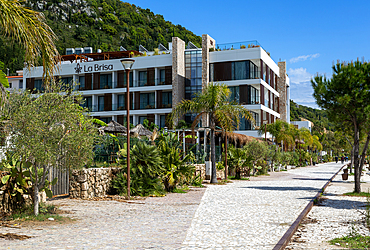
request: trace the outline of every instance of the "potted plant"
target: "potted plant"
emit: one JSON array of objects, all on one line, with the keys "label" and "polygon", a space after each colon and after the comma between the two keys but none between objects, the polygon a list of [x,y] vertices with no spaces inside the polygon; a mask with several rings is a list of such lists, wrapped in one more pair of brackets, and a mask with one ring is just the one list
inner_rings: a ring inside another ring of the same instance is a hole
[{"label": "potted plant", "polygon": [[343,169],[344,174],[343,172],[342,176],[342,180],[348,180],[348,168],[347,168]]}]

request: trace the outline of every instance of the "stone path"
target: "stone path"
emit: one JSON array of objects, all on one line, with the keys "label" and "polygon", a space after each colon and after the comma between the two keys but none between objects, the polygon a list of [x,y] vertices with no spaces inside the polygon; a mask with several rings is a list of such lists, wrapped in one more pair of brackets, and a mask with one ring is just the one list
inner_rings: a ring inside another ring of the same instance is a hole
[{"label": "stone path", "polygon": [[24,228],[20,229],[0,228],[0,233],[10,232],[35,236],[27,241],[8,241],[0,239],[0,249],[176,249],[272,249],[313,196],[340,167],[340,164],[325,164],[314,167],[305,167],[254,178],[250,181],[236,181],[227,185],[208,185],[207,189],[195,189],[186,194],[170,194],[166,197],[156,198],[148,198],[144,204],[130,204],[112,201],[91,201],[67,199],[52,202],[57,205],[62,205],[61,209],[72,212],[69,216],[78,220],[71,224],[52,223],[42,228]]},{"label": "stone path", "polygon": [[253,178],[253,181],[236,181],[228,185],[209,185],[193,220],[182,249],[272,249],[309,202],[342,165],[332,163],[330,164],[323,164],[313,167],[297,168],[284,173],[273,173],[268,177]]},{"label": "stone path", "polygon": [[[205,190],[205,188],[196,188],[185,194],[170,193],[165,197],[151,197],[145,200],[145,204],[130,204],[122,202],[112,201],[92,201],[72,199],[66,199],[51,201],[57,205],[61,205],[60,209],[72,212],[69,216],[78,220],[74,223],[70,224],[60,224],[51,221],[50,225],[43,227],[15,229],[7,228],[0,228],[0,233],[9,232],[28,235],[34,237],[25,241],[12,241],[0,239],[0,249],[93,249],[178,249],[185,238],[192,219]],[[140,199],[138,202],[143,203]]]},{"label": "stone path", "polygon": [[[339,174],[328,187],[323,196],[323,200],[319,206],[314,206],[307,217],[316,222],[314,223],[305,224],[303,228],[299,228],[293,237],[293,238],[298,239],[298,242],[290,242],[286,249],[298,250],[309,249],[342,249],[344,248],[333,245],[329,245],[328,241],[332,239],[348,235],[354,228],[357,232],[363,235],[369,235],[369,231],[365,228],[360,210],[364,211],[366,202],[366,197],[360,197],[342,196],[342,194],[353,191],[354,187],[354,176],[349,176],[348,181],[343,181],[341,176]],[[361,179],[361,190],[367,193],[370,188],[370,176],[366,173]]]}]

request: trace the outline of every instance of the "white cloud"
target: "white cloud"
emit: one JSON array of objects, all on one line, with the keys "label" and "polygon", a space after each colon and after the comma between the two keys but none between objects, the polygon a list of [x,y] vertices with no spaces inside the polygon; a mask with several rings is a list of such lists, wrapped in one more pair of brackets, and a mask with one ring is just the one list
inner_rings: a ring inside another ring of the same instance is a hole
[{"label": "white cloud", "polygon": [[290,63],[295,63],[301,61],[305,61],[309,59],[311,60],[320,56],[320,54],[318,53],[314,54],[306,55],[303,55],[296,57],[290,59]]},{"label": "white cloud", "polygon": [[311,81],[312,76],[309,72],[308,73],[306,68],[302,68],[302,67],[300,68],[292,69],[291,67],[288,71],[288,73],[289,77],[292,83],[297,84],[305,84]]}]

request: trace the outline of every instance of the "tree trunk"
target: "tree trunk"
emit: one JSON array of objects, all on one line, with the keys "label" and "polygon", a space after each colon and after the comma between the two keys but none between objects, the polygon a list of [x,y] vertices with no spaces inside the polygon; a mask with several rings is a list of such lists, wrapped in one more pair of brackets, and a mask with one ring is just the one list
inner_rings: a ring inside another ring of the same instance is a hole
[{"label": "tree trunk", "polygon": [[227,153],[228,147],[227,149],[228,144],[227,137],[227,132],[225,132],[225,144],[224,142],[225,148],[225,180],[227,180],[228,176],[228,170],[227,155],[228,151]]},{"label": "tree trunk", "polygon": [[238,165],[236,168],[235,175],[235,179],[241,179],[241,169]]},{"label": "tree trunk", "polygon": [[[211,129],[211,162],[212,166],[211,181],[209,182],[213,183],[217,183],[216,166],[216,162],[215,164],[216,159],[215,154],[215,129],[212,123]],[[213,121],[211,122],[214,123]]]},{"label": "tree trunk", "polygon": [[[39,195],[38,178],[37,166],[35,163],[34,166],[35,176],[33,185],[34,189],[34,215],[37,216],[38,216],[39,212]],[[30,174],[31,176],[31,173]]]},{"label": "tree trunk", "polygon": [[350,173],[354,172],[353,171],[354,159],[354,153],[353,148],[352,146],[351,155],[350,169]]},{"label": "tree trunk", "polygon": [[355,131],[354,140],[353,150],[354,152],[354,177],[355,185],[354,192],[356,193],[360,193],[361,191],[360,180],[361,174],[359,160],[359,137],[359,129],[357,125],[358,124],[355,124],[354,133]]}]

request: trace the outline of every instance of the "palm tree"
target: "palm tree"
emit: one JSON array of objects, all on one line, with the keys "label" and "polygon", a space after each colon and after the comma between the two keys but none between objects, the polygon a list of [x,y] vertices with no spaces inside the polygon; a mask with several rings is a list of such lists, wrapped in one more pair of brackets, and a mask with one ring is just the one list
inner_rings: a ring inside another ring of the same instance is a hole
[{"label": "palm tree", "polygon": [[205,113],[209,119],[209,126],[211,130],[211,154],[212,172],[211,183],[217,183],[216,171],[215,142],[215,131],[216,123],[224,130],[229,131],[238,126],[241,118],[245,118],[248,120],[253,120],[251,113],[247,109],[240,105],[238,105],[234,102],[230,101],[230,97],[231,93],[226,84],[209,83],[201,92],[196,93],[194,98],[191,100],[183,100],[175,106],[169,117],[169,122],[172,126],[175,120],[187,113],[194,113],[198,114],[193,123],[193,129]]},{"label": "palm tree", "polygon": [[291,127],[289,123],[283,120],[277,119],[274,123],[268,124],[262,124],[259,129],[258,131],[259,135],[261,135],[265,133],[265,131],[270,133],[272,136],[274,141],[278,144],[282,141],[283,141],[286,150],[290,146],[294,144],[294,138],[292,129],[296,127]]},{"label": "palm tree", "polygon": [[37,64],[39,57],[42,57],[43,71],[44,69],[43,75],[47,80],[52,78],[56,63],[57,58],[59,58],[59,54],[55,45],[54,42],[57,38],[53,31],[51,29],[46,23],[45,18],[43,14],[22,6],[22,2],[17,0],[0,0],[0,28],[2,34],[23,45],[26,51],[25,56],[25,60],[29,69]]}]

